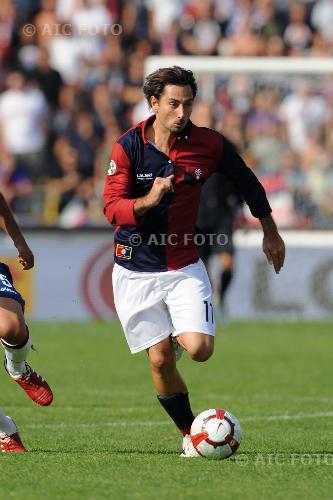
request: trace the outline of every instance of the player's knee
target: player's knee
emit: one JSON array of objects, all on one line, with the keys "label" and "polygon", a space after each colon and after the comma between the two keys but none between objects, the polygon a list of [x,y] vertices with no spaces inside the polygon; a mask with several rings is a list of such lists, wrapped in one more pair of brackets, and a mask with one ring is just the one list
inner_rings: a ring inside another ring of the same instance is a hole
[{"label": "player's knee", "polygon": [[174,357],[174,355],[172,351],[164,351],[160,352],[156,352],[152,354],[149,355],[150,359],[150,362],[153,370],[157,372],[162,372],[169,369],[169,368],[174,366],[175,362]]},{"label": "player's knee", "polygon": [[202,348],[195,351],[190,354],[192,359],[195,361],[200,362],[204,362],[208,360],[212,355],[213,353],[213,349],[211,348]]},{"label": "player's knee", "polygon": [[17,339],[21,340],[21,337],[24,332],[25,326],[14,316],[9,317],[0,318],[0,338],[7,339],[11,342],[15,342]]}]

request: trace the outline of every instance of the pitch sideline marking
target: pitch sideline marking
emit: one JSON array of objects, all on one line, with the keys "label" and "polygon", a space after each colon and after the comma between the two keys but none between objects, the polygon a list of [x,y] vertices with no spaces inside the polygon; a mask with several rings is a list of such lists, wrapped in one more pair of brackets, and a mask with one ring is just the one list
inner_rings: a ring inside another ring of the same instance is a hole
[{"label": "pitch sideline marking", "polygon": [[[28,424],[23,427],[28,428],[85,428],[108,427],[147,427],[164,426],[173,422],[169,421],[157,421],[153,422],[139,421],[123,422],[125,421],[115,421],[113,422],[106,422],[98,424],[99,423],[73,424],[62,423],[56,424]],[[254,416],[242,418],[242,421],[266,421],[289,420],[314,419],[317,418],[333,418],[333,411],[329,412],[320,412],[308,414],[304,413],[296,414],[292,415],[288,414],[265,416]]]}]

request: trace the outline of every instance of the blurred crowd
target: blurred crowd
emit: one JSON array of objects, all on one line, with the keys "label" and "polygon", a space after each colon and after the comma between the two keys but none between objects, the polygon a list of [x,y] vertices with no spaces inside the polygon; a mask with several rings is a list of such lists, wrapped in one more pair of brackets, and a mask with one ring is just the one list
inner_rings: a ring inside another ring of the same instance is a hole
[{"label": "blurred crowd", "polygon": [[[0,188],[24,226],[94,227],[106,224],[101,210],[101,200],[110,152],[115,141],[125,129],[150,115],[142,94],[145,58],[150,55],[193,55],[225,57],[331,57],[333,53],[333,2],[329,0],[307,1],[257,0],[0,0]],[[200,90],[193,114],[193,121],[200,125],[216,128],[237,144],[240,152],[265,185],[278,222],[283,227],[308,228],[332,228],[333,223],[333,78],[328,74],[318,78],[258,79],[245,75],[234,75],[228,79],[218,74],[214,80],[215,96],[208,103]]]}]

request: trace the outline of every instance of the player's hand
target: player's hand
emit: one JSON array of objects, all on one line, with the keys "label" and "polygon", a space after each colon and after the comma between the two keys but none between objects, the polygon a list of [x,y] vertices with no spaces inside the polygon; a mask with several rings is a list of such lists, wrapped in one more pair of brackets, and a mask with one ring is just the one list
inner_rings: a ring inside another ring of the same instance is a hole
[{"label": "player's hand", "polygon": [[174,191],[173,183],[174,175],[171,175],[165,178],[161,177],[156,177],[154,181],[153,185],[148,195],[150,204],[155,207],[163,197],[165,193]]},{"label": "player's hand", "polygon": [[28,246],[27,245],[24,245],[17,247],[18,253],[18,259],[24,270],[28,270],[32,268],[34,265],[34,256],[32,252]]},{"label": "player's hand", "polygon": [[263,251],[265,254],[269,263],[274,266],[275,272],[278,274],[283,266],[285,258],[285,245],[283,240],[277,231],[271,234],[264,235],[263,242]]}]

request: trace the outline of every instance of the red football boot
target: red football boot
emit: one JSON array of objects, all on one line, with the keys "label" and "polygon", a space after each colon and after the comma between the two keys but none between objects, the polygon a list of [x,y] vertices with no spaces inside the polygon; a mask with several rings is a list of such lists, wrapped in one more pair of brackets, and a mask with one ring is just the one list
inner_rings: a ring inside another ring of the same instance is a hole
[{"label": "red football boot", "polygon": [[0,450],[5,453],[12,452],[17,452],[21,453],[26,451],[24,446],[19,435],[17,427],[15,423],[11,417],[5,416],[2,425],[2,430],[0,430]]},{"label": "red football boot", "polygon": [[4,453],[8,453],[15,452],[22,453],[27,451],[24,446],[18,433],[18,432],[15,433],[11,435],[8,435],[0,432],[0,447],[2,452]]},{"label": "red football boot", "polygon": [[36,372],[32,369],[28,363],[25,363],[26,367],[25,373],[22,377],[14,379],[16,383],[20,385],[29,397],[36,403],[43,406],[47,406],[51,404],[53,400],[53,394],[47,382]]}]

